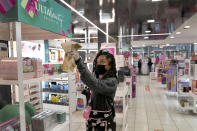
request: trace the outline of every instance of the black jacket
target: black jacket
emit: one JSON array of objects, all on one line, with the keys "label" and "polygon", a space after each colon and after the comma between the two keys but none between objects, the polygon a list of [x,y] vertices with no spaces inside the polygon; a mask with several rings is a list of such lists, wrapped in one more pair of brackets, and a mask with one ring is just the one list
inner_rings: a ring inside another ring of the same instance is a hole
[{"label": "black jacket", "polygon": [[81,59],[78,59],[80,60],[76,61],[77,67],[80,73],[81,80],[82,80],[84,84],[85,84],[93,91],[93,95],[91,101],[91,105],[93,110],[98,110],[105,111],[112,110],[114,103],[114,99],[117,87],[118,82],[116,78],[115,77],[109,78],[99,79],[94,76],[88,69],[86,65],[85,65]]}]

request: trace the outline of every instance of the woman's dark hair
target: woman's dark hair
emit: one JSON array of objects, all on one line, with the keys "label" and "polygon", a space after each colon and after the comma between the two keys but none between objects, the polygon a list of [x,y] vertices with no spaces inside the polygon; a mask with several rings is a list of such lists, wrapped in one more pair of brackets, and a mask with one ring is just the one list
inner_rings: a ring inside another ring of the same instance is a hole
[{"label": "woman's dark hair", "polygon": [[106,58],[107,59],[109,60],[109,64],[111,67],[107,74],[103,77],[106,78],[113,77],[117,78],[116,72],[117,74],[116,68],[116,64],[114,56],[110,53],[108,52],[110,51],[104,50],[100,50],[97,55],[95,59],[94,58],[93,67],[93,72],[95,73],[96,66],[97,64],[97,58],[98,60],[99,56],[104,55]]}]

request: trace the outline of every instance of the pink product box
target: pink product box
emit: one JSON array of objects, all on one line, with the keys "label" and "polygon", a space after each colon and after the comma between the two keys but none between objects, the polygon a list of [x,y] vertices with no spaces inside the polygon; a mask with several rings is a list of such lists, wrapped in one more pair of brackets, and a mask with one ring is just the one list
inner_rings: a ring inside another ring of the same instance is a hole
[{"label": "pink product box", "polygon": [[132,74],[136,74],[136,70],[132,70]]},{"label": "pink product box", "polygon": [[[5,80],[17,80],[18,78],[17,61],[17,59],[15,58],[6,58],[8,59],[4,59],[0,60],[0,78],[4,79]],[[42,76],[44,71],[43,70],[42,65],[40,68],[40,62],[37,62],[37,60],[33,60],[32,59],[33,66],[32,64],[33,71],[34,72],[29,72],[23,73],[24,80],[25,79],[30,79],[36,77],[40,77]],[[23,64],[27,64],[27,62],[28,61],[23,61]],[[28,58],[28,60],[31,60],[31,59]],[[31,66],[31,63],[29,63],[30,64]],[[36,65],[38,64],[39,66]],[[25,59],[27,60],[27,58]]]},{"label": "pink product box", "polygon": [[189,63],[187,62],[186,64],[185,62],[186,68],[189,68]]},{"label": "pink product box", "polygon": [[130,84],[130,82],[126,82],[126,85],[129,86]]},{"label": "pink product box", "polygon": [[43,71],[44,69],[44,74],[53,75],[55,71],[54,65],[52,64],[44,64],[43,67],[44,67]]},{"label": "pink product box", "polygon": [[132,77],[132,82],[136,82],[136,77]]},{"label": "pink product box", "polygon": [[37,77],[42,77],[44,73],[44,69],[42,63],[42,61],[38,60],[34,60],[35,74],[35,76],[33,77],[39,78]]},{"label": "pink product box", "polygon": [[13,59],[4,59],[0,61],[0,66],[1,78],[6,79],[10,78],[8,79],[13,80],[14,80],[18,79],[17,72],[17,61]]},{"label": "pink product box", "polygon": [[[4,70],[5,71],[1,72],[1,78],[5,80],[17,80],[18,78],[18,74],[17,69],[13,70],[15,68],[12,68],[12,70],[8,70],[7,68],[3,68]],[[36,72],[30,72],[26,73],[23,73],[24,80],[25,79],[30,79],[34,77],[35,73]]]}]

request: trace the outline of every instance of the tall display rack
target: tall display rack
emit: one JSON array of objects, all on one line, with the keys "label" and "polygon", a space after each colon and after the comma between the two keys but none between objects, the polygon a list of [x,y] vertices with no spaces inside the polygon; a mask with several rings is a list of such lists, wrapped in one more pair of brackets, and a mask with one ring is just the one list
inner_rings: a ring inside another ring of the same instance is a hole
[{"label": "tall display rack", "polygon": [[[120,76],[118,74],[118,77],[122,77],[119,80],[119,82],[115,96],[115,103],[116,119],[117,123],[120,123],[122,126],[122,130],[125,131],[128,129],[128,122],[127,118],[129,102],[129,97],[131,94],[131,77],[130,79],[127,75],[127,78],[124,74]],[[124,55],[116,55],[117,70],[121,69],[120,68],[125,66],[125,59]]]},{"label": "tall display rack", "polygon": [[[72,73],[64,74],[49,76],[44,76],[39,78],[35,78],[27,80],[24,79],[23,70],[22,46],[21,41],[24,40],[37,40],[56,39],[60,39],[68,37],[71,37],[71,12],[52,0],[48,1],[43,1],[39,0],[33,4],[27,2],[34,2],[36,1],[18,0],[13,0],[12,5],[9,10],[4,11],[0,10],[1,11],[0,16],[0,39],[4,40],[11,41],[11,47],[12,45],[12,41],[16,39],[17,47],[17,64],[18,80],[0,80],[0,84],[5,85],[9,84],[10,85],[18,85],[19,89],[19,94],[20,126],[20,131],[26,131],[25,111],[24,106],[24,84],[35,83],[55,78],[60,78],[69,76],[70,85],[73,86],[73,77]],[[68,95],[72,96],[72,90]],[[26,8],[31,5],[33,7]]]},{"label": "tall display rack", "polygon": [[182,60],[178,60],[177,71],[177,94],[178,102],[180,106],[180,109],[183,111],[192,110],[191,106],[192,98],[190,94],[191,89],[190,84],[190,74],[189,76],[190,72],[190,62],[187,58],[186,60],[184,59],[180,59]]}]

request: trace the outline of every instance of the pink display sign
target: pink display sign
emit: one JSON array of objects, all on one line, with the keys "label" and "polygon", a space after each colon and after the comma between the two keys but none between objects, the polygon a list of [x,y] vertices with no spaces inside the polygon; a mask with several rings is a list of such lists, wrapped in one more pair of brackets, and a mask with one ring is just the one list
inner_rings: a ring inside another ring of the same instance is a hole
[{"label": "pink display sign", "polygon": [[165,60],[166,56],[165,55],[161,55],[160,58],[160,60]]},{"label": "pink display sign", "polygon": [[115,55],[116,53],[116,43],[102,43],[101,45],[101,49],[105,49],[109,51],[111,54]]}]

